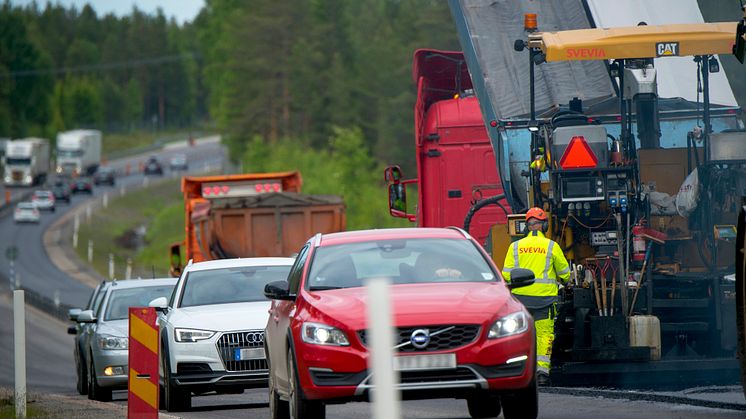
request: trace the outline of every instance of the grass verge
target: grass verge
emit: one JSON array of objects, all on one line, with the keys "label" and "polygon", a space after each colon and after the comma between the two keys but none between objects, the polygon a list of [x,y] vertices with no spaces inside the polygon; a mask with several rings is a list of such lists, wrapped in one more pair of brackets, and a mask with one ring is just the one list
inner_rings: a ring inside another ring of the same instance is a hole
[{"label": "grass verge", "polygon": [[[183,239],[183,200],[179,187],[178,180],[168,180],[153,186],[135,191],[111,200],[107,209],[101,208],[96,209],[89,221],[81,220],[77,253],[81,260],[87,261],[87,249],[89,240],[93,242],[93,268],[104,277],[108,277],[109,254],[114,255],[115,278],[124,278],[127,258],[131,258],[133,262],[133,277],[168,276],[168,245]],[[145,233],[144,241],[135,234],[136,229],[144,229]]]},{"label": "grass verge", "polygon": [[191,135],[198,136],[199,132],[196,130],[166,130],[164,131],[137,131],[130,133],[104,133],[102,136],[102,154],[108,158],[119,155],[129,150],[135,150],[142,149],[157,144],[164,144],[168,142],[187,139]]}]

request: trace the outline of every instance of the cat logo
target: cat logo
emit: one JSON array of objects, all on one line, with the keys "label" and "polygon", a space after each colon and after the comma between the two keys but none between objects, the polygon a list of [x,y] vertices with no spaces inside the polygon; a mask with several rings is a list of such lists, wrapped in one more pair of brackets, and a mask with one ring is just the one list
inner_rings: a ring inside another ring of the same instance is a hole
[{"label": "cat logo", "polygon": [[679,56],[679,42],[661,42],[656,44],[656,49],[657,57],[670,56]]}]

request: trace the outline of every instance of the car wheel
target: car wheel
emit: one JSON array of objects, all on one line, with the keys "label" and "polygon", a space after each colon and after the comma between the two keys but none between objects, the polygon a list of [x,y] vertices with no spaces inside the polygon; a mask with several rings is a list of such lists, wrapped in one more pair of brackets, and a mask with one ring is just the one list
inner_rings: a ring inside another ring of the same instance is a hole
[{"label": "car wheel", "polygon": [[81,359],[79,354],[76,358],[76,367],[77,377],[76,386],[77,390],[80,395],[86,395],[88,391],[88,380],[86,366],[82,359]]},{"label": "car wheel", "polygon": [[265,344],[265,352],[267,355],[268,370],[269,370],[268,378],[269,400],[270,415],[271,419],[290,419],[289,407],[289,403],[281,399],[277,390],[273,371],[270,364],[269,353]]},{"label": "car wheel", "polygon": [[105,402],[111,401],[112,397],[112,390],[104,388],[98,385],[95,374],[95,369],[92,354],[89,354],[88,371],[88,398],[92,400],[100,401]]},{"label": "car wheel", "polygon": [[531,382],[527,388],[518,390],[511,394],[502,397],[502,404],[503,414],[505,419],[515,419],[519,418],[526,419],[535,419],[538,415],[538,391],[535,377]]},{"label": "car wheel", "polygon": [[163,404],[166,411],[173,412],[187,410],[191,408],[191,393],[187,389],[187,391],[180,389],[172,383],[170,365],[168,353],[164,349],[162,357],[164,377],[164,389]]},{"label": "car wheel", "polygon": [[480,418],[494,418],[499,416],[501,411],[501,406],[499,397],[491,394],[481,394],[478,396],[474,396],[467,398],[467,405],[470,416],[475,419]]},{"label": "car wheel", "polygon": [[292,351],[288,351],[287,360],[289,399],[289,417],[293,419],[312,419],[325,417],[325,406],[322,402],[316,401],[305,400],[302,391],[297,374],[297,368]]}]

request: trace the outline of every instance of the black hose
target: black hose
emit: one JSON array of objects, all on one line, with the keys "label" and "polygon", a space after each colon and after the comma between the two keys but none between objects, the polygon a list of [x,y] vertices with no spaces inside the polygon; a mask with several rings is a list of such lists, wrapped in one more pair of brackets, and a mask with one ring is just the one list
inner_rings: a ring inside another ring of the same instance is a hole
[{"label": "black hose", "polygon": [[479,200],[474,203],[469,210],[464,220],[464,225],[463,229],[468,233],[471,222],[472,217],[481,209],[487,205],[494,204],[498,206],[503,210],[507,218],[508,212],[503,205],[499,203],[500,200],[505,199],[505,193],[497,195]]}]

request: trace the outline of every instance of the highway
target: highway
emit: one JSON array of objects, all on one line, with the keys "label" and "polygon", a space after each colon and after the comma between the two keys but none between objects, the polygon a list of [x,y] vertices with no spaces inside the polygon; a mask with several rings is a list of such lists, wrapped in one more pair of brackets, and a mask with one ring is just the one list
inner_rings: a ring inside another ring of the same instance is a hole
[{"label": "highway", "polygon": [[[77,306],[84,305],[91,291],[90,286],[75,280],[62,273],[48,258],[42,244],[43,232],[68,210],[90,199],[89,194],[74,195],[70,205],[58,202],[56,212],[42,212],[41,222],[37,225],[33,224],[15,224],[10,214],[0,220],[0,254],[0,278],[8,278],[9,262],[5,255],[6,248],[12,245],[18,248],[18,258],[15,263],[15,270],[20,276],[20,280],[23,287],[34,291],[52,300],[58,296],[61,303]],[[218,143],[208,143],[194,147],[170,148],[165,150],[127,158],[111,162],[110,166],[123,173],[129,163],[132,175],[118,177],[116,188],[121,186],[130,187],[143,184],[143,175],[137,172],[139,163],[144,162],[149,155],[156,155],[164,165],[166,171],[165,175],[169,176],[168,160],[173,154],[183,153],[187,155],[192,173],[197,173],[206,166],[219,167],[224,160],[224,151]],[[94,198],[113,188],[107,186],[94,186]]]}]

